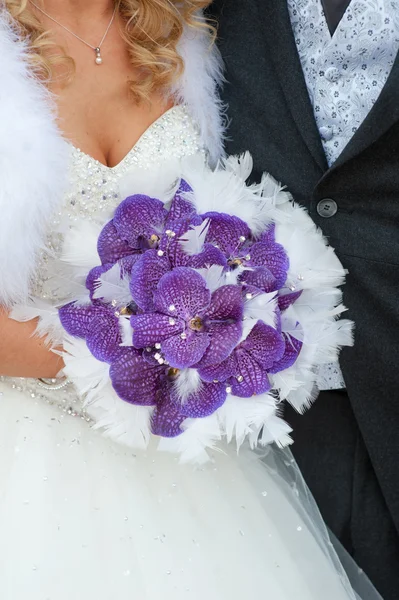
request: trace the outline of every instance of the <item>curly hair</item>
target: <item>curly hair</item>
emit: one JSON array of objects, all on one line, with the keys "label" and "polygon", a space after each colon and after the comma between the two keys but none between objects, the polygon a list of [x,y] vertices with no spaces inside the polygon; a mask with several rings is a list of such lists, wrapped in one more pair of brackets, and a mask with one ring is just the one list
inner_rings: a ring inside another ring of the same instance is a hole
[{"label": "curly hair", "polygon": [[[166,89],[182,74],[184,67],[183,62],[176,49],[185,25],[194,28],[204,28],[209,31],[210,44],[213,37],[213,27],[203,19],[198,11],[207,7],[212,0],[113,0],[124,23],[121,33],[127,45],[132,68],[141,75],[130,81],[130,89],[136,101],[148,100],[152,92]],[[55,44],[51,37],[51,32],[46,30],[29,6],[29,0],[5,0],[6,8],[16,24],[22,38],[29,39],[32,65],[38,75],[47,82],[51,82],[55,66],[64,63],[70,76],[74,68],[74,60],[63,52],[55,52]]]}]

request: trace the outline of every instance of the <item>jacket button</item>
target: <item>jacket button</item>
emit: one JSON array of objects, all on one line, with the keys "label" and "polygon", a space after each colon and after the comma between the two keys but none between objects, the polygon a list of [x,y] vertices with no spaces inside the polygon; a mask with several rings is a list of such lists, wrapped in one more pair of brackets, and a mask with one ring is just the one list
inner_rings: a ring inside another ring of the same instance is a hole
[{"label": "jacket button", "polygon": [[338,211],[338,206],[336,202],[332,199],[327,198],[318,202],[317,207],[317,211],[318,215],[324,218],[329,218],[335,216]]}]

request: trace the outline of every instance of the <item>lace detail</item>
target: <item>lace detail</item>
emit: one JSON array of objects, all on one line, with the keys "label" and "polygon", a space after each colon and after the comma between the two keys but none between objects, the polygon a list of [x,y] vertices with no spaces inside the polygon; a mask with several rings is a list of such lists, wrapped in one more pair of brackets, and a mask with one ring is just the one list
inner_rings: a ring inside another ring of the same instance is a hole
[{"label": "lace detail", "polygon": [[[70,144],[69,187],[63,206],[58,214],[54,215],[50,223],[47,246],[41,253],[36,280],[32,288],[32,295],[52,303],[60,302],[63,297],[56,282],[63,242],[63,231],[67,228],[73,228],[75,222],[83,220],[105,223],[122,199],[119,192],[119,182],[122,176],[135,169],[149,169],[171,159],[179,159],[199,153],[205,155],[205,151],[201,141],[199,129],[188,113],[184,106],[175,106],[168,111],[152,124],[121,162],[114,167],[108,167]],[[62,412],[89,420],[82,408],[82,403],[77,397],[73,386],[69,384],[61,390],[48,390],[43,388],[38,381],[24,378],[13,379],[0,377],[0,381],[20,391],[25,391],[34,398],[39,398],[59,406]]]}]

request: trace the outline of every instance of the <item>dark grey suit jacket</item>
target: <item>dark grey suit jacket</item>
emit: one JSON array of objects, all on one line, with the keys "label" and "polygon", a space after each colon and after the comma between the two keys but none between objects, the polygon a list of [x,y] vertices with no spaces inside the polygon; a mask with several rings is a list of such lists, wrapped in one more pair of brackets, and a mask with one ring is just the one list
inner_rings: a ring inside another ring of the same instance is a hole
[{"label": "dark grey suit jacket", "polygon": [[[307,207],[313,219],[323,230],[349,273],[344,293],[344,301],[349,310],[348,316],[356,322],[356,342],[354,348],[344,350],[341,362],[351,404],[390,513],[399,532],[399,56],[375,106],[336,162],[328,168],[310,103],[291,27],[285,0],[216,0],[211,8],[215,17],[220,17],[219,42],[226,68],[227,83],[222,96],[229,106],[230,125],[227,153],[238,153],[248,149],[253,155],[256,179],[266,170],[288,187],[296,201]],[[333,199],[338,207],[336,214],[327,218],[323,199]]]}]

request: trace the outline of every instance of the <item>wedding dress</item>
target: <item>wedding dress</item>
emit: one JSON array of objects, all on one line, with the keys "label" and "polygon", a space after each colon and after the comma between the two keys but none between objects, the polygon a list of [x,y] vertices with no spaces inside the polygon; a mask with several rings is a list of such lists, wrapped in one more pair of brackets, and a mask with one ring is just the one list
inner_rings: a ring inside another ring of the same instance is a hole
[{"label": "wedding dress", "polygon": [[[226,445],[224,452],[214,453],[213,460],[201,468],[180,464],[175,456],[158,452],[153,444],[144,452],[134,452],[107,439],[91,427],[91,416],[83,408],[71,384],[58,388],[50,382],[1,378],[0,387],[0,595],[3,600],[115,600],[235,600],[254,597],[275,600],[352,600],[357,598],[328,539],[324,525],[289,452],[270,448],[263,457],[244,448],[239,455]],[[36,297],[54,302],[61,300],[53,279],[62,247],[63,229],[83,220],[103,222],[121,200],[118,183],[127,172],[148,170],[166,161],[204,152],[197,127],[183,106],[175,106],[154,123],[116,168],[108,168],[69,144],[69,187],[61,212],[54,217],[49,229],[48,245],[52,253],[43,253],[33,292]],[[361,600],[379,597],[370,587]]]}]

